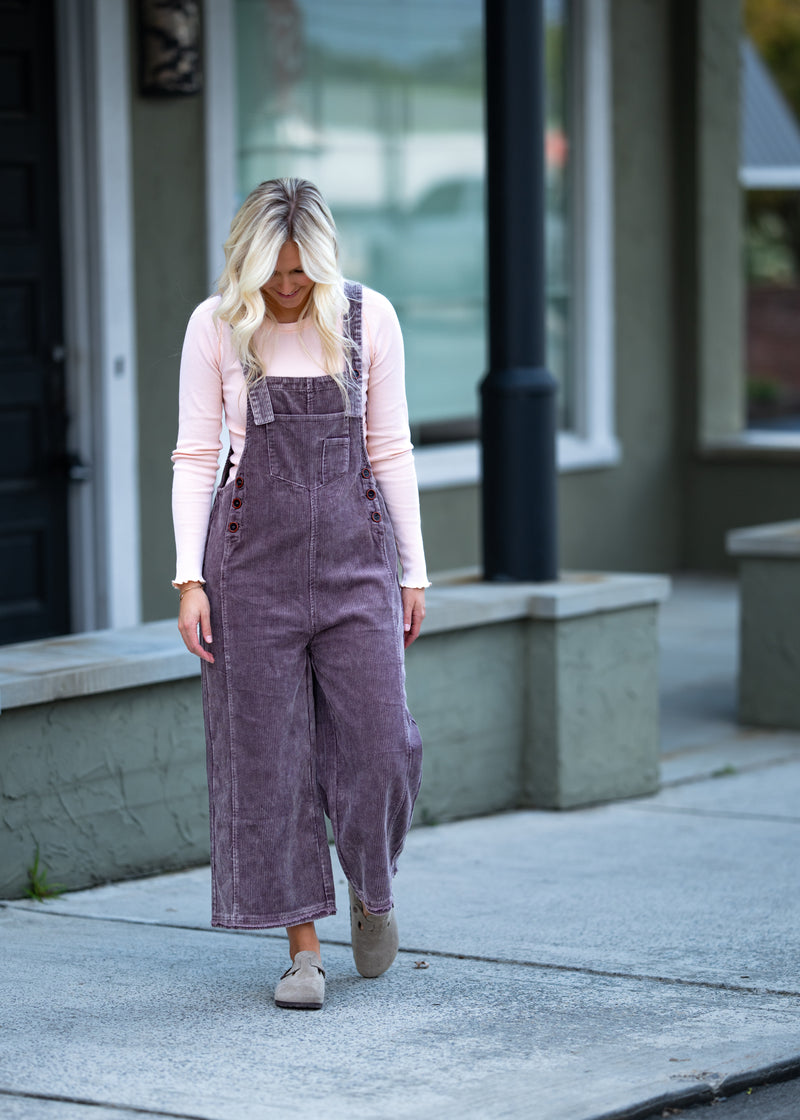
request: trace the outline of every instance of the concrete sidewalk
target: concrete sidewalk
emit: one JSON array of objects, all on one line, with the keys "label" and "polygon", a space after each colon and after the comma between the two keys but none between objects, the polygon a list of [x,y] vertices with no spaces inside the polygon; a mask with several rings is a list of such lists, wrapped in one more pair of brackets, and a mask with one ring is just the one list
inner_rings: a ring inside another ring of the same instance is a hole
[{"label": "concrete sidewalk", "polygon": [[319,1014],[278,1011],[271,988],[288,961],[284,934],[211,931],[209,927],[209,874],[207,868],[78,892],[44,904],[9,902],[0,909],[0,1117],[56,1120],[109,1120],[145,1114],[232,1120],[313,1115],[330,1120],[361,1114],[393,1118],[520,1117],[545,1120],[634,1117],[758,1080],[768,1071],[800,1069],[798,838],[800,834],[800,735],[739,730],[732,721],[735,606],[732,584],[682,580],[663,618],[664,788],[656,797],[565,813],[521,812],[416,830],[410,836],[396,885],[402,952],[389,974],[372,982],[359,978],[350,957],[345,878],[337,873],[340,913],[320,925],[328,977],[326,1006]]}]

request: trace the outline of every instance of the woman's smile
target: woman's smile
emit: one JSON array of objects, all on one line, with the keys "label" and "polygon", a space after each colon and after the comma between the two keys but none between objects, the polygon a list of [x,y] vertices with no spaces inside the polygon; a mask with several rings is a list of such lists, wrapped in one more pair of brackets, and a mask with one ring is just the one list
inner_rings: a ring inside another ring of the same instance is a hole
[{"label": "woman's smile", "polygon": [[282,247],[279,253],[273,274],[261,289],[266,304],[278,322],[288,323],[297,321],[311,293],[314,283],[304,272],[298,247],[295,242],[288,241]]}]

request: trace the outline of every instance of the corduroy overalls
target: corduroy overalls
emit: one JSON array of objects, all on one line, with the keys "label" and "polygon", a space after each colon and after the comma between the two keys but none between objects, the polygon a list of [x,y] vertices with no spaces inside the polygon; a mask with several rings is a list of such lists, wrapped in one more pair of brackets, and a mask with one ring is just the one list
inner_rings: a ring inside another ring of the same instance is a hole
[{"label": "corduroy overalls", "polygon": [[249,391],[244,448],[234,476],[228,463],[211,510],[203,569],[211,611],[214,663],[201,662],[211,823],[212,925],[233,928],[266,928],[312,921],[335,912],[334,887],[323,812],[329,815],[342,868],[368,910],[379,915],[392,907],[391,881],[409,826],[421,776],[421,737],[406,705],[402,607],[393,530],[367,455],[362,410],[361,359],[361,287],[347,284],[349,311],[343,329],[354,344],[354,375],[345,409],[341,391],[331,376],[263,378]]}]

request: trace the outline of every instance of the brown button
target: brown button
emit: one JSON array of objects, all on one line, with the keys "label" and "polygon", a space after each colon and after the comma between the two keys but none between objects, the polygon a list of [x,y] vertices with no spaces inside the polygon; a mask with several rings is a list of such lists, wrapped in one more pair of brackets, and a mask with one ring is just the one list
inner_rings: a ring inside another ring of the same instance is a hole
[{"label": "brown button", "polygon": [[381,522],[381,514],[375,510],[371,515],[371,520],[374,522]]},{"label": "brown button", "polygon": [[241,489],[244,485],[244,480],[242,476],[236,477],[235,484],[236,488]]},{"label": "brown button", "polygon": [[233,499],[232,504],[235,509],[239,509],[242,505],[242,499],[237,497]]},{"label": "brown button", "polygon": [[229,531],[233,533],[237,532],[239,529],[239,523],[234,521],[229,523]]},{"label": "brown button", "polygon": [[365,493],[366,498],[370,500],[374,500],[376,496],[376,492],[373,488],[368,488]]},{"label": "brown button", "polygon": [[365,479],[371,478],[371,472],[368,467],[364,467],[361,471],[361,476]]}]

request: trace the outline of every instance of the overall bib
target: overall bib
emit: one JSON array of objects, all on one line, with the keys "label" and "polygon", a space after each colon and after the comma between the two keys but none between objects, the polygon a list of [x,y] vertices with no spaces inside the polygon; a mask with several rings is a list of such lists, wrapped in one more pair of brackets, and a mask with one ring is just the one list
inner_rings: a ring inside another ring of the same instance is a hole
[{"label": "overall bib", "polygon": [[335,913],[335,895],[324,813],[330,818],[342,869],[370,913],[387,913],[392,907],[391,885],[421,779],[421,737],[406,704],[402,605],[393,530],[367,455],[362,410],[361,357],[361,287],[347,284],[349,307],[343,330],[353,343],[353,384],[348,387],[346,408],[339,387],[331,376],[263,378],[249,391],[244,448],[234,476],[228,463],[211,510],[204,565],[212,621],[214,664],[201,662],[211,826],[212,925],[231,928],[261,928],[295,925]]}]

